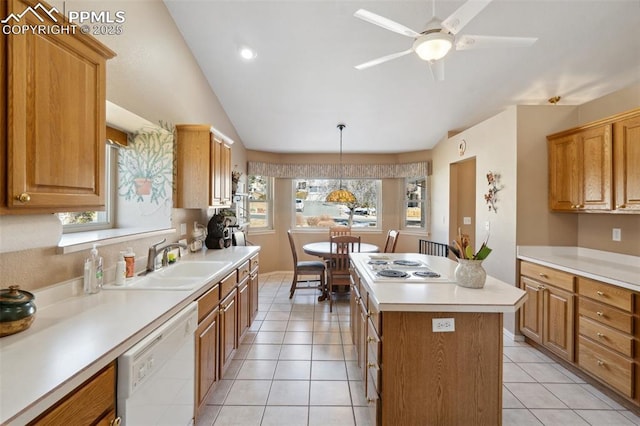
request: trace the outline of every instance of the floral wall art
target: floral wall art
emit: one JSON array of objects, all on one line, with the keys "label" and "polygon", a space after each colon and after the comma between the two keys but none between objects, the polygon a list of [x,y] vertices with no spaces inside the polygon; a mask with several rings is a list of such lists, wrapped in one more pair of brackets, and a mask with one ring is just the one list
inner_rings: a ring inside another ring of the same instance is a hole
[{"label": "floral wall art", "polygon": [[488,192],[484,196],[485,201],[488,205],[488,210],[493,211],[497,213],[497,205],[498,199],[497,194],[504,186],[500,184],[500,174],[490,171],[486,175],[489,187]]},{"label": "floral wall art", "polygon": [[129,136],[129,145],[120,150],[118,160],[118,216],[119,226],[130,227],[170,227],[171,221],[173,170],[173,143],[174,139],[172,126],[161,122],[162,127],[143,129]]}]

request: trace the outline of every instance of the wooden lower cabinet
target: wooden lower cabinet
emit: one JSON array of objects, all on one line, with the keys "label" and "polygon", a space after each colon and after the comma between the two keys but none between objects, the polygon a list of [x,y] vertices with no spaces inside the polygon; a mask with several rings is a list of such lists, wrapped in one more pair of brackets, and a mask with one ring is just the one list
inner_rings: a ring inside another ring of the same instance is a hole
[{"label": "wooden lower cabinet", "polygon": [[115,408],[116,400],[116,369],[114,361],[76,389],[66,397],[29,424],[41,426],[48,425],[79,425],[88,425],[93,424],[115,426],[121,421],[116,416]]},{"label": "wooden lower cabinet", "polygon": [[218,355],[219,351],[218,343],[219,339],[219,311],[217,307],[200,322],[196,332],[196,369],[197,373],[196,378],[196,413],[205,403],[207,397],[218,379],[219,365]]},{"label": "wooden lower cabinet", "polygon": [[237,291],[235,288],[220,304],[220,376],[222,377],[233,357],[235,350],[238,346],[238,337],[236,329],[238,309],[237,296]]},{"label": "wooden lower cabinet", "polygon": [[248,329],[250,324],[250,312],[249,305],[250,301],[249,280],[249,275],[238,286],[238,337],[240,341]]}]

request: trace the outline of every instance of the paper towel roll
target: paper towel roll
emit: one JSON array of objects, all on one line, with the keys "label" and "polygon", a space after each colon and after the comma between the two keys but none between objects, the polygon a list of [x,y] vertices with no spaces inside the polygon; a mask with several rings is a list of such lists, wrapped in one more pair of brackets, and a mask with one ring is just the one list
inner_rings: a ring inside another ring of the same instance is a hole
[{"label": "paper towel roll", "polygon": [[22,215],[0,216],[0,253],[12,252],[35,248],[57,246],[62,234],[62,225],[56,214],[48,214],[44,215]]}]

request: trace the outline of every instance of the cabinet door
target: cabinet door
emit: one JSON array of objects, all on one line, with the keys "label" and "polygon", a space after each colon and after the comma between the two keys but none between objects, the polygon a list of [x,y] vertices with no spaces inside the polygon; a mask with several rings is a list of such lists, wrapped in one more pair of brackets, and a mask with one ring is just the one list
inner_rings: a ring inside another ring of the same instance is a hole
[{"label": "cabinet door", "polygon": [[258,271],[256,270],[251,273],[249,281],[250,300],[250,304],[249,308],[250,312],[250,324],[254,321],[258,313],[259,305],[259,280]]},{"label": "cabinet door", "polygon": [[[112,52],[92,38],[78,34],[44,34],[28,31],[23,34],[6,36],[7,42],[8,93],[7,154],[9,167],[7,171],[7,208],[55,211],[94,209],[105,209],[105,191],[104,168],[106,121],[106,59],[115,56]],[[33,13],[22,15],[30,3],[13,0],[8,2],[7,12],[21,15],[21,25],[43,25]],[[52,21],[46,16],[45,24]]]},{"label": "cabinet door", "polygon": [[232,196],[231,194],[232,186],[231,171],[232,173],[231,164],[231,147],[225,144],[222,144],[221,149],[220,173],[221,185],[221,204],[230,204]]},{"label": "cabinet door", "polygon": [[222,377],[232,358],[234,351],[237,347],[237,334],[236,330],[237,316],[237,290],[234,289],[220,304],[220,376]]},{"label": "cabinet door", "polygon": [[527,294],[527,299],[520,311],[520,327],[523,334],[538,343],[542,343],[543,299],[543,286],[539,282],[525,277],[521,277],[520,282],[520,286]]},{"label": "cabinet door", "polygon": [[250,323],[250,316],[249,303],[250,299],[249,288],[249,277],[246,277],[243,282],[238,285],[238,337],[241,338],[249,327]]},{"label": "cabinet door", "polygon": [[574,361],[574,311],[575,305],[574,296],[572,293],[550,286],[545,286],[544,297],[543,344],[555,353],[564,358],[570,361]]},{"label": "cabinet door", "polygon": [[578,146],[575,135],[569,135],[549,140],[549,209],[557,211],[574,211],[579,203],[579,187]]},{"label": "cabinet door", "polygon": [[212,136],[211,141],[211,155],[210,159],[211,169],[211,176],[210,174],[212,193],[212,205],[220,205],[221,203],[223,191],[222,186],[221,161],[222,161],[222,142]]},{"label": "cabinet door", "polygon": [[640,116],[636,116],[625,120],[620,121],[614,124],[614,160],[615,182],[615,208],[619,211],[640,211],[640,163]]},{"label": "cabinet door", "polygon": [[175,169],[174,196],[174,207],[179,208],[203,208],[209,206],[211,194],[209,169],[210,169],[209,157],[210,153],[210,125],[176,125]]},{"label": "cabinet door", "polygon": [[218,358],[219,320],[218,322],[219,312],[216,308],[200,323],[196,331],[196,398],[196,406],[199,408],[204,402],[212,386],[218,379]]},{"label": "cabinet door", "polygon": [[580,162],[579,166],[580,180],[580,196],[578,209],[585,210],[612,210],[612,195],[611,191],[612,177],[612,148],[611,125],[607,124],[583,131],[578,134],[578,144],[580,152]]}]

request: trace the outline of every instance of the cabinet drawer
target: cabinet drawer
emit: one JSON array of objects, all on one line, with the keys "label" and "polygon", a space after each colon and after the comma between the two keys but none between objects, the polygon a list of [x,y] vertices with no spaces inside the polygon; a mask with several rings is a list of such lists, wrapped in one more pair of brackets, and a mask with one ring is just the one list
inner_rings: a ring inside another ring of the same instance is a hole
[{"label": "cabinet drawer", "polygon": [[629,314],[605,304],[596,302],[584,297],[580,297],[579,302],[579,314],[592,319],[598,322],[622,331],[622,332],[631,334],[633,329],[633,317]]},{"label": "cabinet drawer", "polygon": [[235,287],[237,283],[237,275],[236,271],[231,273],[220,282],[220,297],[223,298],[227,296]]},{"label": "cabinet drawer", "polygon": [[368,356],[368,360],[378,363],[379,365],[382,363],[381,354],[381,341],[375,330],[371,321],[368,321],[368,332],[367,336]]},{"label": "cabinet drawer", "polygon": [[[371,385],[367,385],[366,390],[368,413],[369,411],[369,421],[371,425],[377,425],[381,424],[381,403],[380,396],[378,392],[375,387]],[[371,380],[368,381],[371,383]]]},{"label": "cabinet drawer", "polygon": [[369,301],[368,306],[368,315],[371,322],[377,335],[382,337],[382,316],[380,312],[373,302]]},{"label": "cabinet drawer", "polygon": [[578,293],[581,295],[618,308],[628,312],[632,312],[633,302],[633,292],[629,290],[582,277],[578,277]]},{"label": "cabinet drawer", "polygon": [[626,356],[631,357],[633,353],[633,337],[585,317],[581,316],[579,320],[579,333],[584,336],[589,338],[598,343],[604,346],[621,353]]},{"label": "cabinet drawer", "polygon": [[198,300],[198,324],[217,306],[220,301],[220,284],[216,284],[209,291],[202,295]]},{"label": "cabinet drawer", "polygon": [[634,366],[632,361],[580,336],[579,341],[579,366],[589,373],[597,377],[622,393],[629,397],[633,397],[633,370]]},{"label": "cabinet drawer", "polygon": [[367,385],[373,388],[377,393],[381,393],[381,370],[379,364],[373,360],[367,359],[366,369],[368,372],[368,381]]},{"label": "cabinet drawer", "polygon": [[256,272],[259,267],[259,257],[260,256],[256,255],[249,259],[250,265],[250,269],[252,273]]},{"label": "cabinet drawer", "polygon": [[568,273],[550,268],[545,266],[523,261],[520,265],[520,270],[521,274],[547,284],[553,285],[571,292],[575,292],[574,280],[574,276]]},{"label": "cabinet drawer", "polygon": [[237,272],[237,282],[242,282],[245,278],[249,276],[251,271],[250,264],[250,260],[245,261],[242,265],[238,267]]}]

